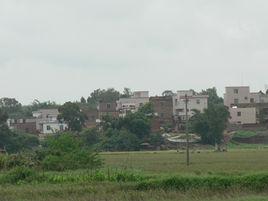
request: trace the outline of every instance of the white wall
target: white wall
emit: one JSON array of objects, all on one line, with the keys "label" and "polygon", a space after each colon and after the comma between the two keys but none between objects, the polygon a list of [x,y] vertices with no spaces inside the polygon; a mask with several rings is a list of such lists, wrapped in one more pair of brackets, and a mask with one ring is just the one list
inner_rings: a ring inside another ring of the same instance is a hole
[{"label": "white wall", "polygon": [[[231,118],[230,119],[230,123],[239,124],[255,124],[257,123],[256,114],[256,108],[252,108],[254,107],[250,108],[231,108],[229,109]],[[238,114],[239,112],[241,115],[240,117]]]},{"label": "white wall", "polygon": [[[226,87],[224,97],[224,105],[228,107],[229,107],[233,104],[235,99],[238,99],[238,103],[250,103],[251,94],[250,93],[250,88],[247,86],[241,86],[239,87]],[[237,94],[233,91],[236,89],[238,90],[238,92]]]},{"label": "white wall", "polygon": [[[42,127],[42,133],[45,134],[52,134],[57,132],[66,130],[68,128],[67,124],[63,123],[44,123]],[[47,128],[50,127],[50,129]]]},{"label": "white wall", "polygon": [[191,91],[178,91],[177,95],[173,97],[173,111],[174,115],[176,115],[180,116],[183,120],[186,115],[186,111],[184,98],[185,94],[187,94],[189,99],[188,106],[188,113],[189,117],[193,116],[195,113],[191,110],[197,110],[201,112],[205,112],[203,111],[208,108],[208,96],[202,95],[193,95],[193,92]]}]

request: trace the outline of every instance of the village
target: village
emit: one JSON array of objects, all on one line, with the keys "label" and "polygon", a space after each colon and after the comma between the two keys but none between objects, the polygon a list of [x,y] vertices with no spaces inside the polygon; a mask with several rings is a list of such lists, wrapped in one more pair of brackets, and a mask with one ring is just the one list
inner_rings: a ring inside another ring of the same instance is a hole
[{"label": "village", "polygon": [[[205,93],[198,93],[193,90],[180,90],[175,93],[171,91],[166,91],[160,96],[156,96],[150,97],[148,91],[136,91],[126,98],[120,98],[114,101],[99,101],[96,107],[88,107],[84,106],[80,107],[81,111],[87,116],[84,125],[85,128],[95,128],[99,126],[105,116],[110,116],[114,118],[123,117],[130,113],[135,113],[143,106],[149,103],[152,104],[154,113],[151,125],[151,132],[164,132],[181,133],[185,132],[186,114],[188,119],[194,116],[197,111],[202,113],[208,108],[209,100],[209,95]],[[225,88],[224,100],[224,104],[228,109],[230,115],[226,130],[227,133],[242,130],[255,130],[266,129],[268,121],[268,96],[267,92],[251,92],[249,86],[233,86]],[[8,119],[8,125],[10,129],[17,130],[37,135],[42,139],[46,136],[63,132],[68,130],[68,124],[58,118],[59,112],[57,108],[49,109],[45,108],[33,112],[31,118]],[[257,139],[258,143],[265,143],[268,141],[267,137],[261,137]],[[187,99],[187,113],[186,110],[186,97]],[[252,141],[256,142],[256,139]]]}]

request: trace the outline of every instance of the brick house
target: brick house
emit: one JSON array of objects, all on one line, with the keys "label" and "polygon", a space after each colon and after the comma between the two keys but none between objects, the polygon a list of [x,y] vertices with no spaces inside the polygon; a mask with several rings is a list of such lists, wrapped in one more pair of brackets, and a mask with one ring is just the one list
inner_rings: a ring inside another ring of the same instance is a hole
[{"label": "brick house", "polygon": [[117,110],[117,103],[115,102],[110,102],[100,101],[98,107],[99,119],[101,120],[103,116],[107,116],[108,114],[108,116],[117,117],[119,116],[119,112]]},{"label": "brick house", "polygon": [[161,127],[169,126],[169,127],[173,128],[174,124],[173,117],[173,100],[172,96],[157,96],[155,97],[150,97],[150,102],[152,103],[155,115],[155,116],[153,119],[152,126],[152,130],[155,131],[160,130]]}]

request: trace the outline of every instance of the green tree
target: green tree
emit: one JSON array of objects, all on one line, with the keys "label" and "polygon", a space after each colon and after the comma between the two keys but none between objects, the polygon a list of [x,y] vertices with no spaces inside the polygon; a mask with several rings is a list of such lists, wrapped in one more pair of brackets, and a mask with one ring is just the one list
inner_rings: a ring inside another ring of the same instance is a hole
[{"label": "green tree", "polygon": [[86,100],[84,97],[81,97],[80,101],[82,104],[86,104],[87,101]]},{"label": "green tree", "polygon": [[209,88],[205,90],[201,90],[203,91],[199,94],[203,95],[207,95],[209,96],[208,100],[208,104],[210,105],[217,104],[223,104],[223,98],[219,97],[217,93],[217,90],[214,86],[213,88]]},{"label": "green tree", "polygon": [[162,96],[174,96],[174,94],[172,90],[165,90],[162,94]]},{"label": "green tree", "polygon": [[133,94],[130,88],[124,88],[124,90],[122,94],[119,96],[122,98],[130,98]]},{"label": "green tree", "polygon": [[95,106],[101,101],[110,102],[114,102],[119,99],[120,95],[120,92],[117,91],[113,88],[108,88],[107,90],[103,89],[98,89],[93,91],[87,99],[87,102],[92,105],[96,105]]},{"label": "green tree", "polygon": [[86,148],[78,137],[71,133],[67,133],[56,136],[52,136],[48,138],[45,142],[43,150],[44,154],[42,154],[44,158],[41,157],[42,163],[43,168],[49,170],[63,171],[64,170],[70,170],[82,168],[88,168],[92,169],[99,168],[102,164],[102,162],[98,155],[96,151]]},{"label": "green tree", "polygon": [[80,134],[83,142],[86,146],[91,147],[99,143],[100,143],[101,139],[100,138],[100,134],[96,128],[92,128],[94,129],[87,129],[83,130]]},{"label": "green tree", "polygon": [[124,129],[120,130],[108,130],[109,134],[105,135],[108,136],[110,136],[104,139],[103,148],[104,150],[109,151],[135,151],[139,150],[140,146],[140,141],[135,134],[132,133]]},{"label": "green tree", "polygon": [[201,139],[202,143],[207,144],[221,144],[223,139],[223,133],[226,127],[227,121],[228,123],[229,113],[226,107],[222,104],[213,104],[215,105],[210,105],[204,112],[204,113],[197,112],[190,120],[190,125],[193,132],[195,132],[201,136]]},{"label": "green tree", "polygon": [[86,119],[86,115],[80,110],[79,106],[75,103],[70,102],[66,102],[65,104],[60,107],[59,108],[59,113],[58,118],[60,121],[62,120],[68,123],[68,129],[71,131],[81,131],[83,126]]}]

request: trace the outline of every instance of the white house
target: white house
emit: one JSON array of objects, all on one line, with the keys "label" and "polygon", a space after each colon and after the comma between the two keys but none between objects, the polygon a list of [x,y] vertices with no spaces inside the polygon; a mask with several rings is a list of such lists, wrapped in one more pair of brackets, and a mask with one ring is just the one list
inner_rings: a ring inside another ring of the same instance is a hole
[{"label": "white house", "polygon": [[66,130],[68,127],[69,126],[65,123],[60,122],[58,119],[59,112],[58,109],[43,109],[33,112],[33,116],[36,118],[36,127],[38,131],[42,134],[52,134],[57,132]]},{"label": "white house", "polygon": [[128,98],[120,98],[117,102],[117,111],[119,111],[119,115],[121,116],[125,116],[128,112],[137,112],[139,108],[149,102],[149,92],[147,91],[137,91],[135,92],[134,92],[132,97]]},{"label": "white house", "polygon": [[174,116],[179,118],[184,121],[185,119],[186,121],[186,112],[185,95],[187,95],[188,99],[188,112],[189,118],[193,116],[195,114],[194,110],[197,110],[201,112],[205,112],[203,111],[208,108],[208,96],[206,95],[202,95],[194,94],[196,93],[192,90],[181,90],[177,92],[177,93],[173,98],[173,112]]}]

